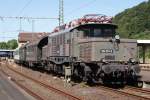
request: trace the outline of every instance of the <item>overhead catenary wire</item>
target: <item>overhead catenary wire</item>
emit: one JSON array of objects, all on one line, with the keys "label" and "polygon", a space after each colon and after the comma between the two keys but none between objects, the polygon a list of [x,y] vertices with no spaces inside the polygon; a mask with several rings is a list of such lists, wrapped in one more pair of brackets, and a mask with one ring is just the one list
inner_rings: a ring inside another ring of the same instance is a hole
[{"label": "overhead catenary wire", "polygon": [[[93,5],[91,4],[97,1],[98,0],[92,0],[90,1],[85,4],[80,5],[79,7],[72,10],[68,13],[66,14],[71,16],[73,13],[74,13],[78,11],[81,11],[81,9],[86,8],[88,8],[86,7]],[[68,17],[68,16],[67,15],[67,17]]]},{"label": "overhead catenary wire", "polygon": [[3,39],[8,38],[18,38],[15,36],[13,37],[9,37],[5,36],[7,37],[4,36],[2,37],[0,37],[1,38]]},{"label": "overhead catenary wire", "polygon": [[[28,20],[26,21],[32,20],[32,32],[34,31],[34,23],[33,23],[36,19],[37,20],[56,20],[60,19],[55,17],[54,18],[44,17],[22,17],[21,15],[21,17],[7,16],[0,16],[0,19],[3,23],[4,20],[11,19],[15,19],[19,20],[19,30],[16,30],[16,32],[23,32],[25,30],[22,30],[22,20]],[[1,33],[11,33],[9,32],[0,32]],[[15,31],[13,31],[14,32],[15,34]],[[11,32],[12,34],[12,31]],[[34,20],[34,21],[33,21],[33,20]]]},{"label": "overhead catenary wire", "polygon": [[[35,19],[36,20],[59,20],[59,18],[57,17],[50,18],[48,17],[33,17],[21,16],[19,15],[23,15],[21,14],[25,11],[26,7],[27,9],[28,7],[32,2],[34,0],[26,0],[26,4],[25,2],[24,4],[18,13],[19,14],[15,14],[18,16],[0,16],[0,20],[3,22],[6,20],[10,19],[10,20],[14,19],[18,21],[19,21],[19,29],[15,32],[21,32],[25,30],[22,30],[22,21],[25,20],[26,20],[30,23],[31,21],[32,25],[32,31],[34,31],[35,24],[34,26]],[[9,33],[7,32],[3,32],[4,29],[1,27],[2,32],[0,32],[1,33]]]},{"label": "overhead catenary wire", "polygon": [[18,16],[20,16],[22,14],[26,7],[30,6],[29,5],[32,1],[33,0],[29,0],[25,5],[20,11],[17,15]]},{"label": "overhead catenary wire", "polygon": [[[28,20],[29,21],[29,20],[32,20],[32,22],[33,22],[33,20],[35,21],[35,20],[59,20],[59,18],[53,17],[53,18],[48,18],[48,17],[23,17],[23,16],[20,16],[20,17],[13,17],[13,16],[0,16],[0,18],[3,22],[5,19],[18,19],[19,20],[19,29],[20,31],[24,31],[22,30],[22,20]],[[34,28],[33,27],[35,26],[32,25],[32,32]],[[33,24],[33,23],[32,23]]]},{"label": "overhead catenary wire", "polygon": [[40,19],[38,20],[43,19],[51,19],[58,20],[60,18],[53,17],[55,18],[42,17],[20,17],[22,16],[18,17],[8,16],[0,16],[1,21],[2,20],[7,19]]}]

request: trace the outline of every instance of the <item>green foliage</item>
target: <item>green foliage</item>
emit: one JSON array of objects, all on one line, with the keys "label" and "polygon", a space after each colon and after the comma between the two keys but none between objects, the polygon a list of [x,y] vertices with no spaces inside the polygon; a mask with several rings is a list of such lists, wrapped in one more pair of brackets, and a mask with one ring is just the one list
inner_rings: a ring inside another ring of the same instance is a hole
[{"label": "green foliage", "polygon": [[141,32],[138,34],[130,35],[130,38],[137,39],[150,39],[150,32]]},{"label": "green foliage", "polygon": [[7,49],[8,47],[6,42],[0,42],[0,49]]},{"label": "green foliage", "polygon": [[18,46],[17,40],[13,39],[11,40],[10,40],[7,42],[0,42],[0,49],[16,49]]},{"label": "green foliage", "polygon": [[127,9],[124,11],[118,14],[114,17],[113,22],[117,24],[119,26],[118,30],[117,30],[119,34],[123,37],[131,38],[146,39],[150,39],[149,35],[150,31],[150,0],[147,2],[143,2],[140,4],[132,8]]},{"label": "green foliage", "polygon": [[7,43],[8,49],[16,49],[18,46],[17,40],[13,39],[11,41],[10,39]]},{"label": "green foliage", "polygon": [[[125,38],[140,39],[150,39],[150,0],[141,3],[138,5],[134,7],[127,9],[122,12],[118,14],[113,18],[113,22],[118,25],[118,29],[117,31],[120,35],[120,36]],[[150,58],[150,48],[149,48],[146,53],[145,56],[148,58]],[[142,48],[139,48],[139,56],[142,57],[143,55],[143,53]]]}]

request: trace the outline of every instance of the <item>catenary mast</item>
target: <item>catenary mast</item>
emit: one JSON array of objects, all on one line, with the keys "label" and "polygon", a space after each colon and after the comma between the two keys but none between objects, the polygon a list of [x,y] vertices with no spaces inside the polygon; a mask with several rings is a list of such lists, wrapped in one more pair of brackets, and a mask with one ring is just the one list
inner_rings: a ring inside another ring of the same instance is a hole
[{"label": "catenary mast", "polygon": [[59,0],[59,26],[64,24],[64,1],[63,0]]}]

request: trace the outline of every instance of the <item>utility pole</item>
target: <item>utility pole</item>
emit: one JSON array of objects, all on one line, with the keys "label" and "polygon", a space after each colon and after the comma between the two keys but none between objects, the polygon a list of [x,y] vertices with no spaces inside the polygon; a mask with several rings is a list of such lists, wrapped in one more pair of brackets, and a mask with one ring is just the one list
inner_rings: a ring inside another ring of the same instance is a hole
[{"label": "utility pole", "polygon": [[19,19],[20,23],[19,21],[20,27],[19,32],[23,31],[22,30],[22,18],[20,17]]},{"label": "utility pole", "polygon": [[32,32],[34,32],[34,26],[35,20],[32,20]]},{"label": "utility pole", "polygon": [[64,1],[63,0],[59,0],[59,26],[64,24]]}]

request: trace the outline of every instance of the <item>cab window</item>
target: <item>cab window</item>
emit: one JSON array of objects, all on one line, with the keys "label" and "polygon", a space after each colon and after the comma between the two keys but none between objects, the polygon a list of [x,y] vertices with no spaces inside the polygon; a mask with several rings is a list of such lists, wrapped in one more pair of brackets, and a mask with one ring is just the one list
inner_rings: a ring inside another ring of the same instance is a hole
[{"label": "cab window", "polygon": [[80,29],[79,30],[83,32],[84,35],[82,36],[87,37],[113,37],[115,34],[115,30],[117,26],[113,25],[99,24],[90,24],[80,27]]},{"label": "cab window", "polygon": [[114,33],[113,30],[114,29],[108,28],[105,29],[104,27],[103,32],[103,36],[107,37],[112,36],[113,36]]},{"label": "cab window", "polygon": [[94,35],[94,37],[98,37],[102,36],[102,30],[100,29],[94,29],[93,37]]}]

